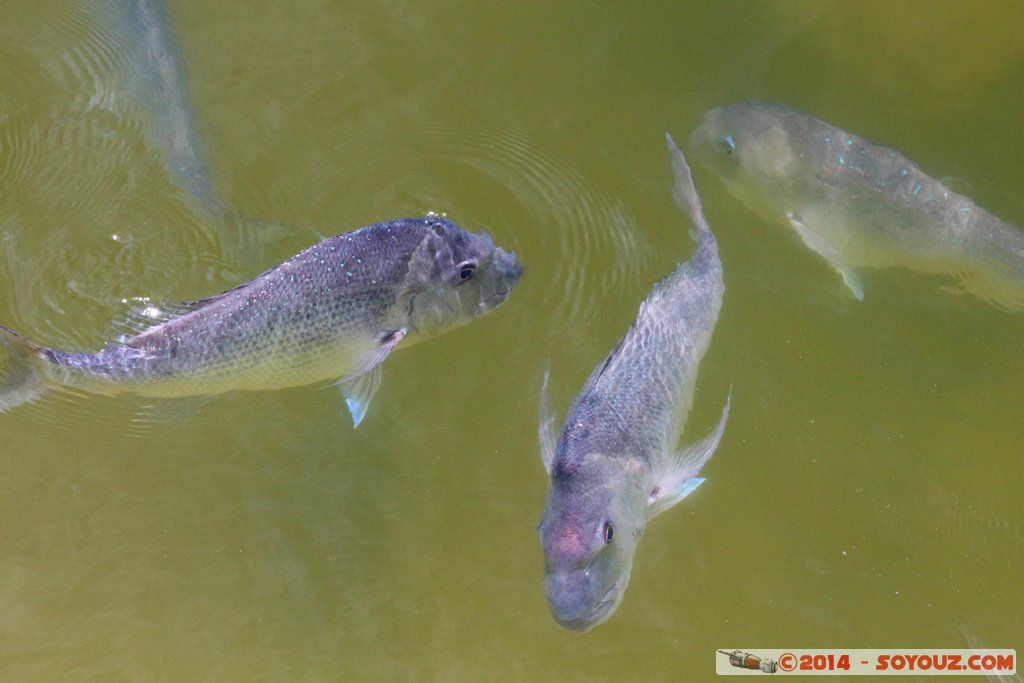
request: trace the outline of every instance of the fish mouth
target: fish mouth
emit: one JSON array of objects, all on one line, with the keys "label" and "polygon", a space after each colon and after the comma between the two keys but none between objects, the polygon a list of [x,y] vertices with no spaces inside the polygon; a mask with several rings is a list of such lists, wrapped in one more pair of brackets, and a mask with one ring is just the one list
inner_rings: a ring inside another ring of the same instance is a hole
[{"label": "fish mouth", "polygon": [[607,590],[598,603],[591,611],[591,616],[599,620],[594,622],[596,624],[608,615],[615,604],[618,596],[618,586],[616,582]]},{"label": "fish mouth", "polygon": [[525,270],[517,261],[517,257],[515,251],[507,252],[501,248],[497,248],[494,257],[494,263],[502,277],[502,279],[509,283],[509,288],[515,285]]},{"label": "fish mouth", "polygon": [[500,305],[506,300],[511,288],[495,293],[482,299],[477,306],[477,314],[485,313],[495,308]]},{"label": "fish mouth", "polygon": [[511,291],[517,284],[524,271],[523,267],[518,263],[515,252],[507,252],[497,247],[493,259],[493,264],[497,277],[495,290],[487,296],[481,299],[477,307],[477,313],[483,313],[491,310],[504,302]]},{"label": "fish mouth", "polygon": [[618,587],[617,583],[611,586],[602,597],[600,601],[585,614],[577,617],[567,618],[562,617],[556,613],[552,613],[555,621],[564,628],[575,631],[583,632],[603,622],[609,617],[615,606],[618,593]]}]

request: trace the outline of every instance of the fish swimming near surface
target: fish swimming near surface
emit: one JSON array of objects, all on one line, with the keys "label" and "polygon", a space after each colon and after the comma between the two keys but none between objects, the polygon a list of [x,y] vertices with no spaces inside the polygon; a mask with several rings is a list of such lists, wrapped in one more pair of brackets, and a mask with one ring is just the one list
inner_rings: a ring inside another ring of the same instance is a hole
[{"label": "fish swimming near surface", "polygon": [[731,192],[762,217],[793,227],[805,245],[825,259],[840,275],[855,297],[863,300],[863,287],[857,268],[903,267],[914,271],[952,276],[962,290],[1006,311],[1024,311],[1024,233],[931,178],[897,150],[870,142],[809,115],[781,104],[750,102],[711,110],[690,138],[695,154],[719,174]]},{"label": "fish swimming near surface", "polygon": [[103,54],[102,66],[111,70],[115,88],[102,82],[102,69],[96,68],[95,100],[109,99],[106,105],[138,114],[145,123],[144,129],[153,148],[162,154],[175,182],[206,206],[217,206],[188,92],[183,57],[163,0],[79,0],[77,11],[95,28],[96,34],[89,49],[92,54]]},{"label": "fish swimming near surface", "polygon": [[185,61],[173,24],[163,0],[78,0],[74,9],[83,22],[92,28],[89,38],[75,48],[69,62],[80,64],[76,71],[87,83],[88,108],[103,107],[138,120],[150,148],[159,155],[169,174],[169,180],[184,191],[198,217],[206,224],[214,227],[225,253],[240,255],[247,261],[257,261],[264,246],[292,237],[298,231],[279,224],[258,219],[227,207],[217,195],[206,160],[205,148],[190,99]]},{"label": "fish swimming near surface", "polygon": [[679,450],[677,445],[692,402],[700,362],[708,346],[719,314],[724,291],[723,274],[715,239],[705,219],[689,168],[670,135],[666,137],[674,171],[676,198],[696,228],[697,251],[657,285],[641,305],[635,321],[604,361],[597,366],[571,406],[560,436],[556,438],[554,417],[547,402],[547,377],[542,391],[540,438],[542,459],[550,479],[539,534],[545,561],[544,591],[556,622],[568,629],[585,630],[606,620],[619,604],[627,586],[637,544],[650,518],[678,503],[704,481],[697,476],[720,442],[728,416],[729,400],[716,427],[704,440]]},{"label": "fish swimming near surface", "polygon": [[359,424],[380,381],[379,366],[393,349],[441,332],[494,309],[504,301],[522,273],[514,254],[495,246],[490,235],[469,233],[448,219],[432,216],[380,222],[322,241],[242,285],[205,299],[169,307],[170,315],[153,305],[143,314],[152,319],[152,327],[92,354],[44,348],[0,325],[0,351],[6,351],[7,362],[0,358],[0,412],[37,397],[50,385],[65,385],[105,394],[128,393],[156,397],[216,394],[232,390],[284,388],[338,377],[355,423]]}]

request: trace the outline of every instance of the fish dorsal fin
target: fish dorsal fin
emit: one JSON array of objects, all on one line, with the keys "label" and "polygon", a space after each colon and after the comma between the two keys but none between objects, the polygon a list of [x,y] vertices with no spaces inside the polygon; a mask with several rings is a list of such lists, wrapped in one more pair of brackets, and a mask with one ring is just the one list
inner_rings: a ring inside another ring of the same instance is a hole
[{"label": "fish dorsal fin", "polygon": [[550,393],[548,387],[550,368],[546,368],[544,375],[538,408],[539,412],[539,438],[542,462],[546,471],[550,474],[555,456],[557,439],[556,433],[555,418],[550,402]]},{"label": "fish dorsal fin", "polygon": [[371,401],[381,382],[381,374],[380,365],[407,334],[407,330],[403,328],[384,335],[377,346],[357,359],[356,370],[338,382],[353,419],[354,427],[358,426],[365,416]]},{"label": "fish dorsal fin", "polygon": [[668,462],[649,498],[649,516],[652,517],[674,506],[704,482],[704,478],[697,476],[706,462],[714,453],[722,437],[730,409],[732,388],[731,387],[720,419],[717,425],[704,439],[681,449]]},{"label": "fish dorsal fin", "polygon": [[199,302],[163,302],[151,300],[147,297],[136,297],[122,302],[128,305],[127,312],[116,318],[112,323],[116,339],[121,342],[129,338],[143,333],[162,324],[198,309],[206,304]]},{"label": "fish dorsal fin", "polygon": [[254,281],[277,269],[277,265],[259,276],[216,294],[192,301],[182,302],[179,305],[188,307],[191,310],[195,310],[217,302],[223,299],[239,290],[248,286]]},{"label": "fish dorsal fin", "polygon": [[[587,380],[581,393],[587,389],[597,385],[605,371],[612,365],[623,346],[627,337],[637,325],[636,319],[627,331],[620,339],[619,339],[600,365],[596,366]],[[655,293],[651,295],[640,304],[640,309],[642,312],[650,299],[657,294],[657,283],[655,286]]]},{"label": "fish dorsal fin", "polygon": [[[115,332],[119,341],[141,334],[157,326],[220,301],[252,283],[252,279],[217,294],[199,299],[186,301],[164,301],[154,300],[147,297],[134,297],[123,302],[129,305],[128,312],[115,320],[113,324]],[[276,270],[279,266],[267,270],[263,275]]]},{"label": "fish dorsal fin", "polygon": [[183,302],[178,305],[189,307],[190,310],[195,310],[220,301],[230,296],[240,290],[250,286],[255,282],[266,280],[273,273],[284,268],[288,268],[292,259],[288,260],[277,264],[269,268],[258,275],[233,287],[211,296],[191,301]]}]

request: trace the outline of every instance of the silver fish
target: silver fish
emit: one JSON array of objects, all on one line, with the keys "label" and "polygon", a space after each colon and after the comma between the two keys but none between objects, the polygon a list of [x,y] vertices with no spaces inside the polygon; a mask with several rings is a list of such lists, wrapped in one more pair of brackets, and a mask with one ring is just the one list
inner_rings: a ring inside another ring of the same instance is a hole
[{"label": "silver fish", "polygon": [[550,478],[539,533],[545,561],[545,592],[555,620],[566,629],[585,630],[607,619],[619,604],[627,585],[637,544],[649,519],[679,502],[704,481],[697,476],[720,442],[728,415],[728,400],[718,425],[704,440],[677,451],[678,444],[695,389],[699,363],[708,346],[720,309],[725,286],[715,238],[706,222],[687,162],[670,136],[666,135],[676,182],[675,197],[696,227],[697,251],[658,284],[640,306],[637,318],[605,360],[595,369],[571,406],[556,442],[554,417],[548,405],[546,376],[542,394],[540,436],[542,460]]},{"label": "silver fish", "polygon": [[1024,232],[986,212],[967,197],[955,193],[925,173],[897,150],[870,142],[782,104],[749,102],[711,110],[690,138],[697,155],[723,178],[729,190],[757,214],[793,228],[807,247],[820,255],[837,271],[856,298],[863,299],[863,287],[857,268],[901,267],[920,272],[949,275],[956,279],[960,289],[1006,311],[1024,311]]},{"label": "silver fish", "polygon": [[379,383],[379,366],[393,349],[441,332],[494,309],[504,301],[522,273],[514,254],[495,247],[489,235],[469,233],[448,219],[430,216],[381,222],[324,240],[246,283],[212,297],[172,307],[174,314],[166,317],[154,306],[143,314],[165,320],[136,335],[94,353],[64,351],[39,347],[0,325],[0,346],[11,357],[0,368],[0,412],[38,396],[48,384],[69,385],[101,394],[128,393],[157,397],[216,394],[232,390],[283,388],[339,378],[356,426],[360,422]]}]

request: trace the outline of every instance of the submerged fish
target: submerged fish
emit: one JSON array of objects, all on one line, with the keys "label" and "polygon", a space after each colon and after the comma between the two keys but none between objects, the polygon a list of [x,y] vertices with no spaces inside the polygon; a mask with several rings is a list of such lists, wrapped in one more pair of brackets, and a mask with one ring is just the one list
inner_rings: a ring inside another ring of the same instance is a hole
[{"label": "submerged fish", "polygon": [[[176,183],[208,207],[217,206],[188,94],[184,65],[177,39],[162,0],[79,0],[78,10],[97,30],[93,52],[104,53],[104,65],[113,69],[117,87],[113,89],[113,97],[126,101],[128,108],[142,115],[145,123],[144,129],[154,149],[162,153]],[[100,93],[110,87],[98,82],[96,86]]]},{"label": "submerged fish", "polygon": [[715,239],[707,223],[686,161],[670,136],[666,136],[676,181],[675,197],[696,227],[697,249],[692,258],[654,286],[652,293],[641,303],[636,320],[604,361],[594,371],[572,405],[556,442],[554,418],[548,406],[546,380],[541,402],[540,452],[549,477],[545,509],[538,529],[545,560],[545,592],[555,620],[568,629],[585,630],[607,619],[617,606],[627,586],[636,546],[649,519],[679,502],[704,480],[696,477],[721,440],[728,413],[728,401],[717,427],[702,441],[677,451],[678,442],[693,399],[699,363],[707,348],[719,313],[725,285]]},{"label": "submerged fish", "polygon": [[780,104],[743,103],[711,110],[690,138],[696,154],[722,177],[731,192],[763,217],[794,227],[804,244],[824,258],[841,276],[856,298],[863,299],[863,287],[856,268],[897,266],[920,272],[950,275],[957,280],[961,289],[1005,310],[1024,311],[1024,233],[928,176],[897,150],[866,141],[814,117]]},{"label": "submerged fish", "polygon": [[95,393],[130,393],[158,397],[214,394],[239,389],[268,389],[303,385],[338,377],[356,425],[360,422],[379,383],[379,365],[394,348],[441,332],[491,310],[503,302],[522,274],[514,254],[495,247],[489,235],[469,233],[447,219],[431,216],[378,223],[324,240],[246,283],[215,296],[176,307],[176,314],[136,335],[93,353],[71,352],[40,347],[0,325],[0,345],[11,357],[0,368],[0,412],[38,396],[48,383],[78,387]]},{"label": "submerged fish", "polygon": [[74,49],[68,60],[77,64],[76,72],[86,83],[89,109],[99,106],[136,118],[150,148],[160,156],[169,173],[169,180],[186,192],[186,197],[199,220],[214,229],[224,252],[250,262],[257,262],[264,246],[293,237],[298,231],[279,224],[258,219],[227,207],[217,195],[205,157],[203,144],[189,95],[185,62],[171,19],[163,0],[78,0],[74,7],[84,23],[93,29],[88,38]]}]

